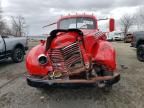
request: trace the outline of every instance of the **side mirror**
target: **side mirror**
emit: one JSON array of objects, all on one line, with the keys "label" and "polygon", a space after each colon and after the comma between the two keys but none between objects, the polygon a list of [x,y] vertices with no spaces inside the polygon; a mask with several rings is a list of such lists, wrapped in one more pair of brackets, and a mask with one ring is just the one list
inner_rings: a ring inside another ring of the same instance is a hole
[{"label": "side mirror", "polygon": [[109,23],[109,32],[113,32],[115,29],[115,20],[112,18],[110,18]]}]

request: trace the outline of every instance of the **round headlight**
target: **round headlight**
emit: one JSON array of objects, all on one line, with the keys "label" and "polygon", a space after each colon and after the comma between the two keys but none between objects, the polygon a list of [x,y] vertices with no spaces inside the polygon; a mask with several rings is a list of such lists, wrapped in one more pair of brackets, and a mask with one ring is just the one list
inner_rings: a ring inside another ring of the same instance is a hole
[{"label": "round headlight", "polygon": [[44,54],[42,54],[38,56],[38,62],[42,65],[44,65],[48,63],[48,59],[46,55]]}]

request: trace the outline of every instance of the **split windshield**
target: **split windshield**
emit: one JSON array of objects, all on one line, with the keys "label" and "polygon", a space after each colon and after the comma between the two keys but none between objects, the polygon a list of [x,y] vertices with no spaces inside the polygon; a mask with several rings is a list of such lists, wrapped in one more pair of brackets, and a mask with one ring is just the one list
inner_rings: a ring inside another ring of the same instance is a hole
[{"label": "split windshield", "polygon": [[84,18],[80,17],[82,18],[72,18],[64,19],[60,21],[60,29],[68,29],[72,28],[85,29],[95,29],[96,27],[96,26],[95,22],[93,18]]}]

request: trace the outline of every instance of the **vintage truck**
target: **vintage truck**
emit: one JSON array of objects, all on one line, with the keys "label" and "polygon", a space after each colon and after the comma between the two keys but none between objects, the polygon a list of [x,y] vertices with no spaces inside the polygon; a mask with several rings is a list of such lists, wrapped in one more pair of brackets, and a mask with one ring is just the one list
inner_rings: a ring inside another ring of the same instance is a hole
[{"label": "vintage truck", "polygon": [[12,59],[15,63],[19,63],[19,62],[23,61],[25,52],[28,48],[27,43],[27,38],[25,37],[17,37],[5,35],[4,37],[4,35],[0,35],[0,62],[5,60],[10,57],[12,58]]},{"label": "vintage truck", "polygon": [[[95,16],[83,14],[84,15],[70,15],[61,17],[57,22],[52,24],[57,24],[57,29],[52,31],[46,41],[41,41],[41,43],[33,48],[27,55],[26,60],[26,66],[28,73],[27,78],[27,82],[30,86],[38,88],[48,87],[60,85],[76,85],[91,84],[98,85],[98,87],[102,87],[108,90],[111,89],[113,84],[117,83],[120,79],[120,74],[116,70],[116,56],[114,48],[112,46],[106,39],[105,33],[101,32],[98,28],[98,21]],[[109,27],[111,33],[114,29],[114,19],[111,18],[109,21]]]}]

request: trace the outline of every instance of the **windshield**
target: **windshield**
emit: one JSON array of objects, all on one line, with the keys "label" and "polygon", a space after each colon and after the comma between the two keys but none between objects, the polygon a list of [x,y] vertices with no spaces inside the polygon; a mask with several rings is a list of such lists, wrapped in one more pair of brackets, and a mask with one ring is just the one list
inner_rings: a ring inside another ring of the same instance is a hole
[{"label": "windshield", "polygon": [[96,29],[96,25],[94,19],[90,18],[67,18],[69,19],[64,19],[60,21],[60,29],[68,29],[72,28],[85,29]]}]

